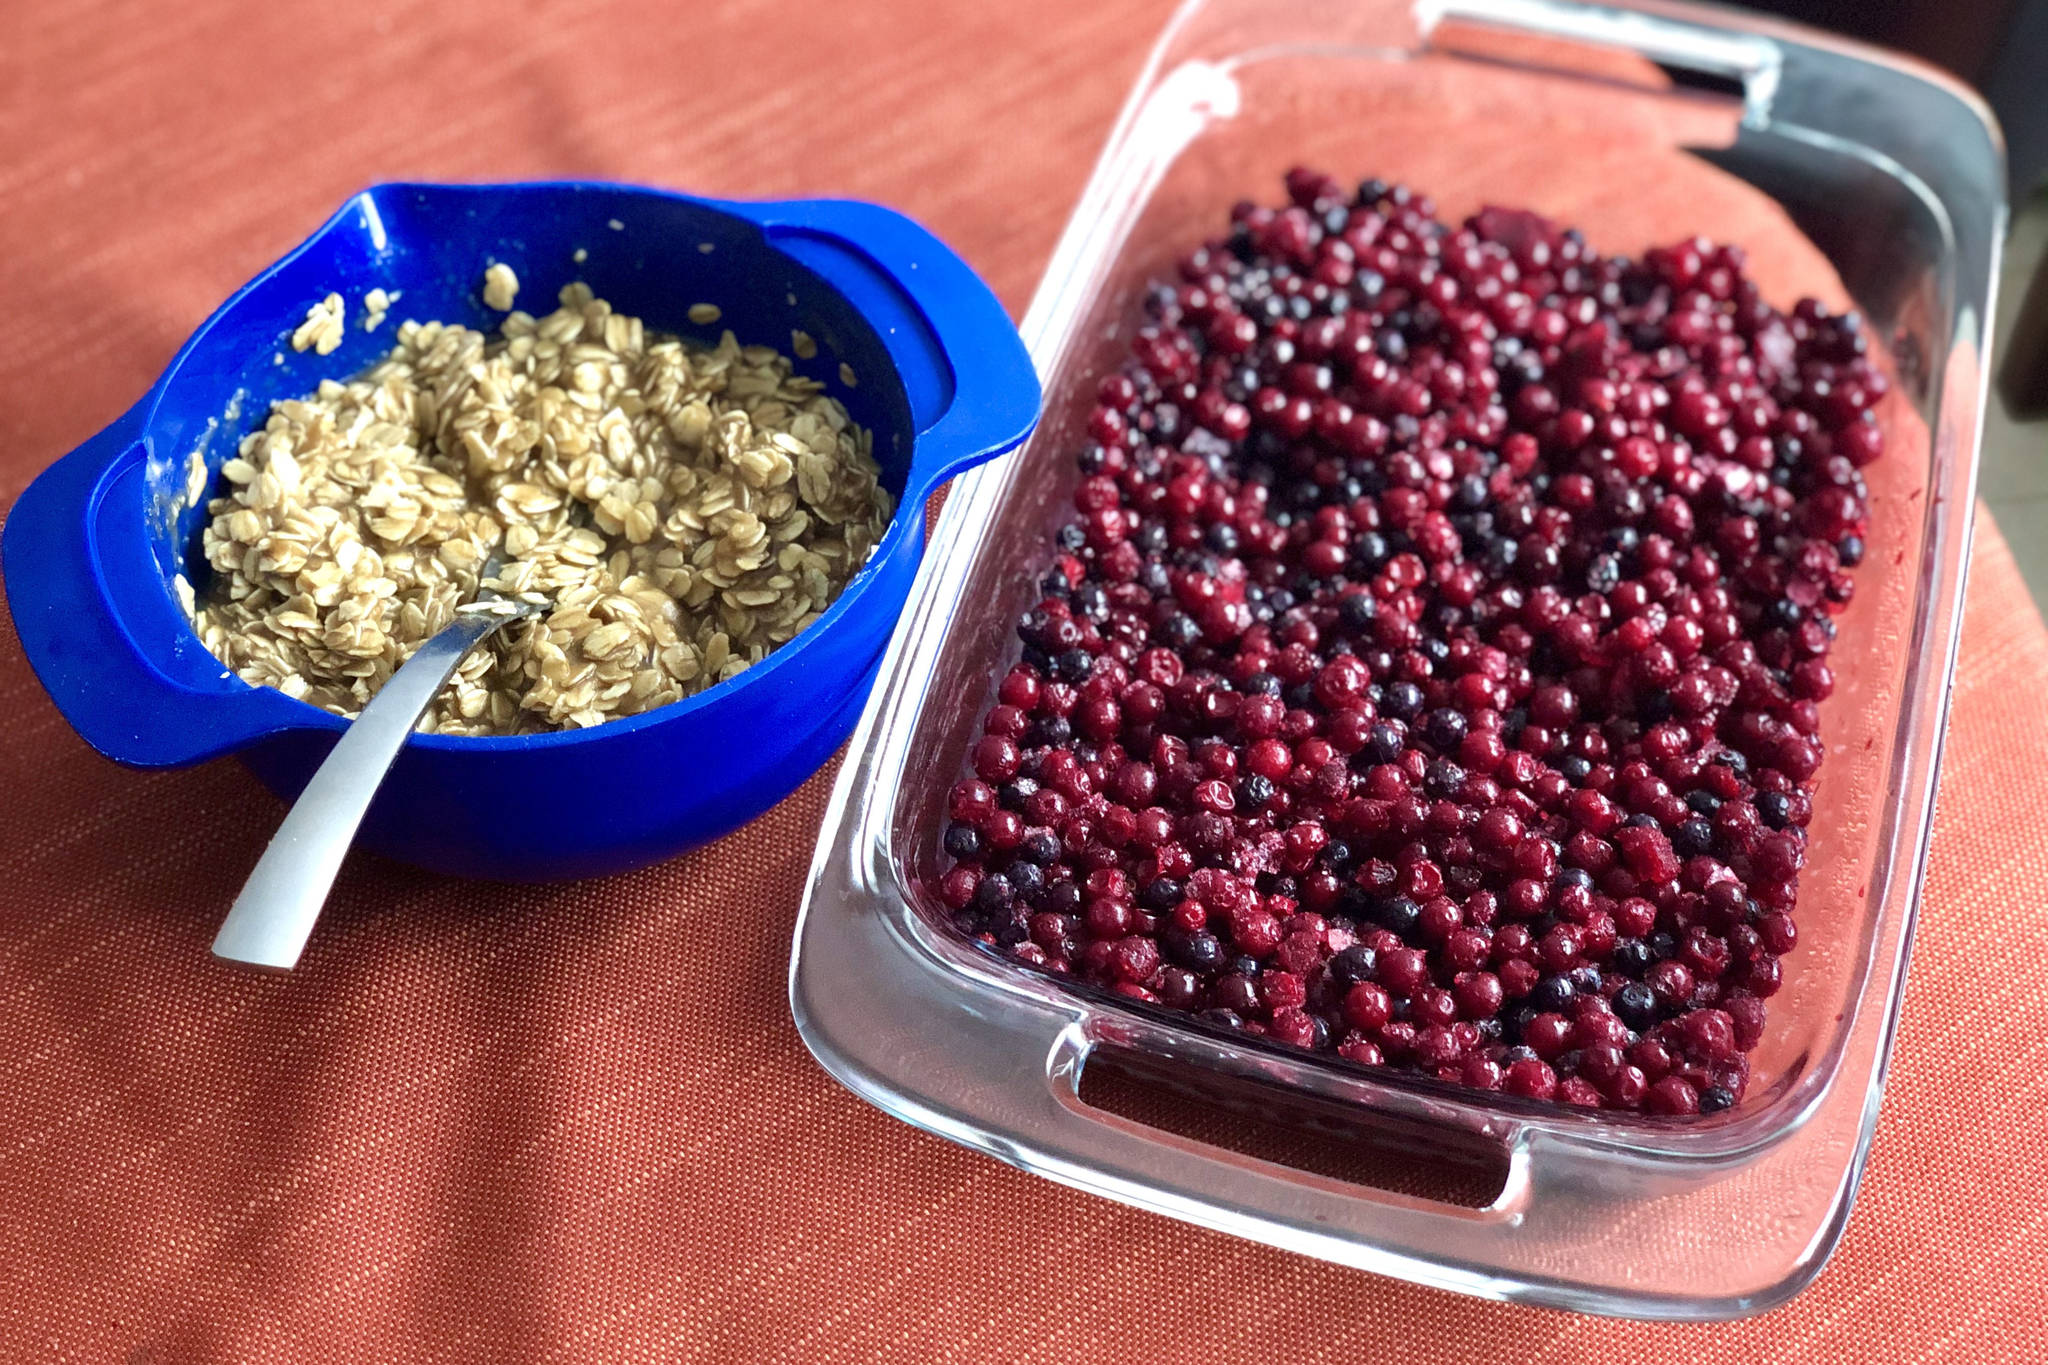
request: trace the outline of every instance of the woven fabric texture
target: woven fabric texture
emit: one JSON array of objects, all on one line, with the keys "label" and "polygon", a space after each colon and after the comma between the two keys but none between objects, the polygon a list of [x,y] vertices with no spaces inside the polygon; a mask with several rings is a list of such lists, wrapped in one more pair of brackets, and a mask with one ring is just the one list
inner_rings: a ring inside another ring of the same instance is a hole
[{"label": "woven fabric texture", "polygon": [[[431,880],[367,858],[349,864],[303,968],[288,979],[239,976],[208,959],[206,942],[280,810],[234,763],[144,776],[102,763],[64,725],[0,631],[0,1361],[185,1365],[258,1361],[1227,1362],[1543,1365],[1595,1360],[1824,1365],[2039,1361],[2047,1339],[2048,987],[2038,970],[2048,808],[2048,639],[1995,529],[1981,525],[1933,855],[1909,1000],[1868,1180],[1840,1252],[1810,1292],[1761,1320],[1707,1327],[1643,1326],[1467,1301],[1273,1252],[1060,1189],[896,1124],[837,1087],[803,1053],[782,994],[791,927],[829,775],[725,842],[642,874],[566,887],[516,888]],[[17,323],[0,334],[0,507],[45,465],[128,405],[211,306],[365,182],[596,174],[729,193],[842,192],[895,202],[951,240],[1020,311],[1166,6],[1162,3],[807,5],[781,0],[352,4],[81,1],[0,7],[0,304]]]}]

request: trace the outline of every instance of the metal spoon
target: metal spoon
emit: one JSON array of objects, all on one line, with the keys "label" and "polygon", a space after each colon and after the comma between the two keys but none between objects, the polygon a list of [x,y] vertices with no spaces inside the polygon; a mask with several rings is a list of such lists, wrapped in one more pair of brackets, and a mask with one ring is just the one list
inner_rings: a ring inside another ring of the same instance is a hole
[{"label": "metal spoon", "polygon": [[[423,644],[381,687],[341,737],[294,804],[245,883],[211,945],[215,957],[272,971],[290,971],[298,960],[367,809],[409,735],[455,669],[470,652],[506,624],[544,611],[542,604],[492,595],[457,608],[453,621]],[[487,582],[496,571],[487,564],[483,577]]]}]

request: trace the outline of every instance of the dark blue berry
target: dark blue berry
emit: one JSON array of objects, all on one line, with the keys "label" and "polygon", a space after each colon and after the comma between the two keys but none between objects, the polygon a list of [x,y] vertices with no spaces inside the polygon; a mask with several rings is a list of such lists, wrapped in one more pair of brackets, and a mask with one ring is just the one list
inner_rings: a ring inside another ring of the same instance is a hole
[{"label": "dark blue berry", "polygon": [[1354,632],[1363,632],[1371,626],[1378,613],[1376,600],[1366,592],[1353,592],[1346,595],[1340,600],[1338,608],[1339,618],[1344,627]]},{"label": "dark blue berry", "polygon": [[1653,956],[1646,944],[1641,939],[1622,939],[1617,943],[1609,961],[1614,969],[1625,975],[1638,975],[1647,970],[1654,960]]},{"label": "dark blue berry", "polygon": [[1367,761],[1374,764],[1385,764],[1394,762],[1399,758],[1405,746],[1401,733],[1389,725],[1382,723],[1373,726],[1369,732],[1366,744],[1360,751]]},{"label": "dark blue berry", "polygon": [[1392,718],[1406,721],[1414,719],[1420,712],[1424,704],[1424,698],[1420,688],[1414,682],[1397,682],[1386,688],[1386,711]]},{"label": "dark blue berry", "polygon": [[1157,877],[1146,883],[1139,895],[1139,902],[1144,908],[1157,912],[1169,911],[1179,903],[1184,894],[1182,882],[1168,877]]},{"label": "dark blue berry", "polygon": [[1755,803],[1760,818],[1773,829],[1784,829],[1791,818],[1791,802],[1785,794],[1777,792],[1766,792],[1757,796]]},{"label": "dark blue berry", "polygon": [[1332,978],[1347,987],[1370,980],[1376,967],[1377,955],[1373,949],[1361,944],[1352,944],[1330,958],[1327,970]]},{"label": "dark blue berry", "polygon": [[1374,908],[1374,917],[1381,926],[1405,938],[1409,937],[1419,930],[1421,915],[1420,906],[1413,900],[1403,895],[1381,899]]},{"label": "dark blue berry", "polygon": [[1044,887],[1044,875],[1039,865],[1020,856],[1011,863],[1004,875],[1011,884],[1017,898],[1027,900],[1036,896]]},{"label": "dark blue berry", "polygon": [[976,887],[973,898],[974,908],[985,915],[1006,914],[1015,902],[1016,889],[1007,876],[999,873],[984,875]]},{"label": "dark blue berry", "polygon": [[1622,986],[1612,997],[1611,1003],[1615,1013],[1625,1025],[1639,1033],[1657,1024],[1659,1014],[1657,1001],[1654,991],[1644,983],[1632,981]]},{"label": "dark blue berry", "polygon": [[1681,823],[1672,834],[1672,846],[1680,856],[1696,856],[1710,853],[1713,845],[1713,826],[1704,818],[1694,818]]},{"label": "dark blue berry", "polygon": [[1553,975],[1540,979],[1528,998],[1531,1005],[1541,1012],[1555,1012],[1564,1010],[1569,1006],[1576,993],[1571,981],[1564,975]]}]

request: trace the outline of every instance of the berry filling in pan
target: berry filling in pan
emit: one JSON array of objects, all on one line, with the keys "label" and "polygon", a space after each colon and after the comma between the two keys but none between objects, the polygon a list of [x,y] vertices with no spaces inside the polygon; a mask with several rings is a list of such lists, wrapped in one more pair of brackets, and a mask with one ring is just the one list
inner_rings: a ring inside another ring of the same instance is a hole
[{"label": "berry filling in pan", "polygon": [[1022,964],[1286,1045],[1533,1099],[1665,1115],[1712,1113],[1737,1103],[1797,931],[1795,913],[1835,626],[1866,548],[1866,467],[1884,448],[1874,409],[1887,390],[1857,319],[1807,301],[1783,313],[1760,297],[1738,249],[1694,239],[1627,260],[1527,211],[1490,209],[1452,225],[1406,188],[1292,171],[1282,207],[1236,206],[1227,233],[1184,256],[1175,281],[1153,284],[1125,363],[1101,382],[1077,457],[1082,477],[1035,604],[1018,623],[1023,658],[1001,681],[949,803],[939,894],[958,929]]}]

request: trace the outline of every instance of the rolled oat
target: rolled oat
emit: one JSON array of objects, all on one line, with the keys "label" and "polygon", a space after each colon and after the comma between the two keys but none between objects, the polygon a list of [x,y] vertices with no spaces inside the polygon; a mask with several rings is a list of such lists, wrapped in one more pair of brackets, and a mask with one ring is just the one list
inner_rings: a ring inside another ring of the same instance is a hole
[{"label": "rolled oat", "polygon": [[[501,632],[463,663],[421,726],[447,734],[504,734],[589,726],[677,701],[756,664],[815,620],[870,555],[892,514],[866,431],[772,347],[742,346],[729,330],[713,348],[653,331],[574,284],[544,318],[512,310],[495,336],[440,322],[403,322],[394,351],[362,376],[277,405],[222,469],[230,491],[211,501],[203,545],[213,578],[192,619],[205,646],[242,677],[344,715],[354,715],[388,676],[478,592],[486,560],[503,550],[495,590],[540,595],[552,610]],[[292,339],[298,349],[339,343],[342,301],[330,294]],[[485,300],[511,302],[518,283],[507,266],[486,272]]]},{"label": "rolled oat", "polygon": [[339,346],[343,337],[345,318],[345,303],[338,293],[331,293],[309,309],[304,320],[291,336],[290,343],[295,351],[303,352],[311,348],[319,355],[328,355]]}]

